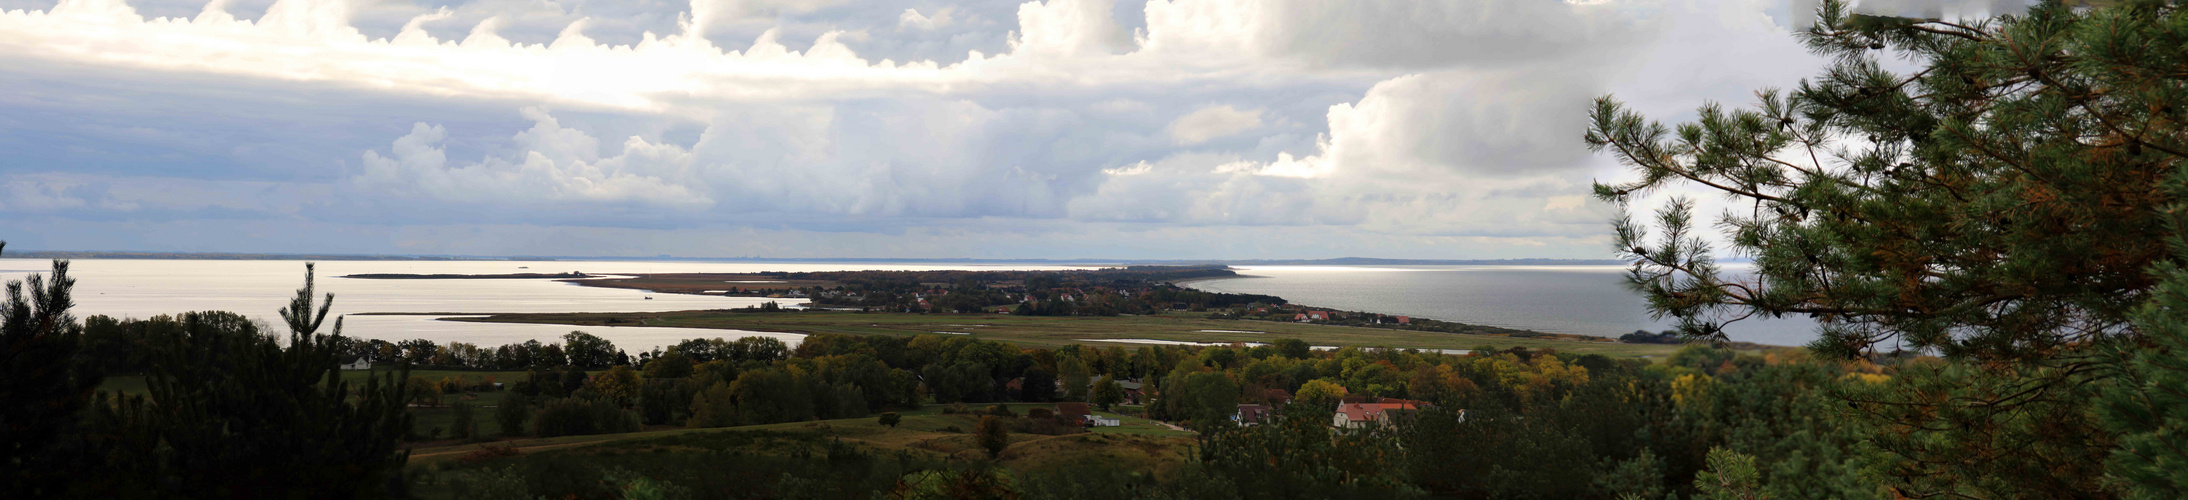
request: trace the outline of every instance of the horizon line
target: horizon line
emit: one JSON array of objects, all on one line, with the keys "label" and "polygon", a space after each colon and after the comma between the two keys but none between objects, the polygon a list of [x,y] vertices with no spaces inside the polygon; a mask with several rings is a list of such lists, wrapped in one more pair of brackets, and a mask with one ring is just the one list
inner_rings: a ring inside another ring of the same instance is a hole
[{"label": "horizon line", "polygon": [[273,253],[227,252],[131,251],[29,250],[0,254],[0,258],[55,259],[232,260],[310,260],[351,261],[394,260],[429,261],[668,261],[763,262],[947,262],[980,263],[1161,264],[1169,265],[1216,264],[1277,265],[1297,264],[1352,265],[1463,265],[1471,264],[1542,265],[1623,265],[1629,262],[1615,259],[1514,258],[1506,259],[1417,259],[1366,257],[1233,259],[1157,258],[1124,259],[1114,258],[987,258],[965,257],[763,257],[757,256],[711,257],[679,256],[664,254],[652,256],[592,256],[400,254]]}]

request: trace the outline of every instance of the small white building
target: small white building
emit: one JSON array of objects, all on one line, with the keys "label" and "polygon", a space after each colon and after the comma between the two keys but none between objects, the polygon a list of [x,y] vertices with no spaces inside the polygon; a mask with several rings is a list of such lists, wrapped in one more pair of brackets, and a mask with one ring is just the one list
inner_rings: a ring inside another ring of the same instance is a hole
[{"label": "small white building", "polygon": [[367,370],[371,369],[371,364],[368,358],[364,357],[357,357],[341,365],[341,370],[351,371],[360,370]]},{"label": "small white building", "polygon": [[1101,416],[1099,415],[1088,415],[1087,422],[1096,427],[1116,427],[1121,426],[1121,419]]}]

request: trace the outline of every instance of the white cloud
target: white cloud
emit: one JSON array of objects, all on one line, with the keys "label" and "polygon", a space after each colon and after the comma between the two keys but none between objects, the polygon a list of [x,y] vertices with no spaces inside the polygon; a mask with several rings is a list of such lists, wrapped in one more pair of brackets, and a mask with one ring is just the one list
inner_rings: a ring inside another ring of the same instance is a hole
[{"label": "white cloud", "polygon": [[1021,30],[1012,40],[1013,54],[1023,54],[1038,58],[1099,56],[1122,52],[1131,48],[1132,41],[1129,33],[1116,23],[1112,13],[1115,0],[1047,0],[1021,4],[1018,15]]},{"label": "white cloud", "polygon": [[1358,102],[1333,105],[1327,113],[1328,133],[1318,138],[1315,151],[1296,155],[1289,151],[1277,154],[1273,161],[1234,163],[1218,167],[1217,172],[1249,172],[1259,175],[1304,178],[1341,178],[1374,190],[1403,190],[1418,186],[1459,187],[1483,178],[1522,176],[1581,169],[1592,165],[1573,132],[1584,128],[1588,100],[1601,90],[1599,84],[1567,73],[1555,65],[1513,70],[1461,70],[1401,76],[1375,84]]},{"label": "white cloud", "polygon": [[[68,0],[48,10],[0,13],[0,58],[42,59],[84,65],[308,82],[470,99],[503,99],[555,105],[561,108],[676,113],[685,101],[756,102],[837,97],[895,91],[949,93],[1031,83],[1119,84],[1297,73],[1298,69],[1270,61],[1297,60],[1319,66],[1388,65],[1416,67],[1468,63],[1469,59],[1517,60],[1588,49],[1586,41],[1619,33],[1598,9],[1550,2],[1372,2],[1355,6],[1306,1],[1181,0],[1149,2],[1143,43],[1114,20],[1112,0],[1053,0],[1021,4],[1010,54],[974,54],[960,63],[870,61],[846,45],[841,30],[819,33],[803,51],[789,49],[780,30],[766,30],[744,50],[726,50],[709,40],[710,28],[729,19],[813,10],[824,4],[780,1],[695,0],[679,31],[644,37],[633,45],[606,45],[586,35],[590,20],[577,18],[546,43],[518,43],[500,35],[505,16],[483,16],[459,42],[434,37],[424,25],[451,18],[452,10],[419,13],[390,38],[370,38],[350,23],[356,8],[341,0],[279,0],[257,21],[238,19],[217,1],[191,19],[146,19],[120,0]],[[897,22],[926,17],[909,10]]]},{"label": "white cloud", "polygon": [[0,198],[0,209],[25,212],[44,212],[85,207],[88,203],[79,196],[69,193],[74,183],[56,179],[22,177],[10,176],[0,187],[6,196]]},{"label": "white cloud", "polygon": [[762,18],[771,18],[786,13],[802,13],[844,3],[846,0],[691,0],[690,11],[693,25],[704,28],[720,22]]},{"label": "white cloud", "polygon": [[519,158],[488,157],[470,165],[450,166],[441,144],[447,135],[443,128],[418,122],[410,133],[394,141],[389,157],[370,150],[363,154],[364,171],[350,180],[351,185],[363,191],[458,203],[524,206],[546,203],[593,202],[640,205],[685,210],[702,209],[713,204],[702,186],[689,185],[692,154],[674,145],[655,144],[634,136],[625,141],[620,155],[602,158],[597,140],[583,132],[561,127],[558,121],[543,110],[528,107],[523,113],[537,124],[512,139],[523,150]]},{"label": "white cloud", "polygon": [[1143,175],[1152,171],[1153,166],[1144,160],[1131,165],[1112,168],[1103,169],[1102,173],[1106,175],[1117,176]]},{"label": "white cloud", "polygon": [[[1752,2],[1603,3],[1476,0],[1152,0],[1138,32],[1113,16],[1113,0],[1047,0],[1002,7],[699,0],[681,23],[599,15],[592,4],[471,3],[430,11],[322,0],[280,0],[256,20],[239,19],[219,2],[186,19],[147,19],[117,0],[70,0],[46,12],[0,12],[0,84],[30,82],[0,96],[0,152],[41,147],[23,131],[137,140],[62,144],[111,152],[46,158],[128,158],[149,165],[178,153],[207,166],[189,175],[224,176],[336,192],[336,200],[217,208],[350,224],[447,228],[401,233],[421,248],[477,248],[429,241],[485,224],[539,238],[575,225],[691,245],[758,224],[808,224],[818,233],[767,232],[758,236],[889,249],[892,237],[941,251],[991,248],[1054,249],[1027,228],[1099,229],[1110,238],[1058,238],[1085,244],[1131,245],[1119,238],[1150,237],[1148,248],[1206,256],[1307,256],[1302,251],[1404,256],[1472,248],[1581,257],[1598,255],[1605,213],[1584,197],[1589,180],[1617,172],[1578,143],[1588,99],[1611,90],[1671,111],[1810,71],[1814,62]],[[98,206],[159,206],[144,195],[113,196],[125,182],[26,183],[27,161],[1,167],[8,213],[89,214]],[[189,147],[222,152],[285,146],[249,171],[216,172],[225,160]],[[605,26],[667,26],[630,43],[604,43],[590,34]],[[32,107],[45,116],[94,116],[83,125],[40,125],[5,112]],[[1204,248],[1183,244],[1197,235],[1296,239]],[[958,53],[942,61],[882,61],[861,47],[890,47],[886,55]],[[1310,228],[1384,250],[1293,237],[1284,228]],[[130,179],[159,170],[115,164],[91,165]],[[711,233],[682,240],[654,232],[680,228]],[[359,15],[394,19],[360,29]],[[206,111],[253,119],[203,120]]]},{"label": "white cloud", "polygon": [[1142,43],[1148,51],[1221,57],[1293,61],[1315,66],[1418,68],[1457,64],[1516,63],[1599,49],[1631,33],[1628,18],[1609,7],[1550,1],[1368,0],[1337,2],[1316,0],[1150,0],[1146,9],[1148,28]]},{"label": "white cloud", "polygon": [[0,211],[51,214],[61,213],[96,214],[105,217],[128,215],[159,218],[198,216],[232,217],[246,215],[290,216],[327,197],[328,191],[321,185],[258,181],[216,180],[147,176],[122,176],[62,173],[8,175],[0,184]]},{"label": "white cloud", "polygon": [[1203,143],[1213,139],[1226,137],[1262,127],[1261,109],[1241,110],[1229,105],[1208,106],[1181,116],[1172,122],[1168,128],[1169,135],[1180,145],[1191,145]]},{"label": "white cloud", "polygon": [[898,28],[930,31],[950,26],[955,20],[952,15],[956,10],[952,7],[943,7],[935,12],[933,16],[923,15],[915,8],[907,8],[899,17]]}]

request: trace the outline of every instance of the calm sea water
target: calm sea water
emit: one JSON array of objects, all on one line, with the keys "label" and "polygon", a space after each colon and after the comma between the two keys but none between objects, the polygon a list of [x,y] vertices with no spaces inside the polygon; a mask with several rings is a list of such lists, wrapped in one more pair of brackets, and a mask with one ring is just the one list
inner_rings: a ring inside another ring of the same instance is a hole
[{"label": "calm sea water", "polygon": [[[770,336],[795,345],[802,334],[654,327],[587,327],[469,323],[437,320],[438,316],[359,316],[371,312],[428,313],[649,312],[743,307],[773,300],[792,305],[793,300],[648,293],[634,290],[589,287],[538,279],[478,280],[382,280],[338,278],[348,274],[377,273],[447,274],[554,273],[577,271],[590,274],[711,272],[814,271],[869,269],[1065,269],[1057,266],[1008,266],[845,264],[523,261],[329,261],[317,263],[319,293],[335,293],[334,314],[345,315],[344,333],[352,337],[397,340],[422,338],[438,342],[456,341],[491,346],[537,339],[547,342],[575,329],[598,335],[633,353],[691,338]],[[191,311],[227,310],[278,325],[278,312],[304,281],[304,262],[271,260],[156,260],[78,259],[71,263],[70,273],[76,280],[74,313],[79,317],[98,315],[140,318]],[[50,270],[50,260],[0,259],[0,280],[16,280]]]},{"label": "calm sea water", "polygon": [[[1655,331],[1668,328],[1672,322],[1651,320],[1640,297],[1622,286],[1622,266],[1410,266],[1368,267],[1243,266],[1240,273],[1254,277],[1192,282],[1190,287],[1211,291],[1276,295],[1296,303],[1326,307],[1558,333],[1615,336],[1643,329]],[[1727,329],[1733,340],[1779,345],[1803,345],[1815,338],[1813,321],[1790,318],[1765,321],[1742,321]]]}]

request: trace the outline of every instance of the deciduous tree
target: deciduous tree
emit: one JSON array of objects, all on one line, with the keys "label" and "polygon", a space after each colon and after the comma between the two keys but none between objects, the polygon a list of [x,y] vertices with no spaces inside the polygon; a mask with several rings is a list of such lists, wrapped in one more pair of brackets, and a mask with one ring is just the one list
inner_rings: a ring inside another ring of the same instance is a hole
[{"label": "deciduous tree", "polygon": [[672,351],[652,359],[644,365],[644,377],[654,379],[691,377],[695,366],[691,357],[686,356],[680,352]]},{"label": "deciduous tree", "polygon": [[1123,386],[1110,376],[1104,376],[1094,384],[1089,403],[1094,405],[1103,411],[1109,411],[1111,406],[1124,400]]},{"label": "deciduous tree", "polygon": [[985,450],[990,458],[997,458],[1001,452],[1009,445],[1009,436],[1010,432],[1008,418],[995,415],[983,415],[976,425],[976,437],[980,446]]},{"label": "deciduous tree", "polygon": [[1086,401],[1091,381],[1092,370],[1085,361],[1074,355],[1062,357],[1058,360],[1058,379],[1062,384],[1065,401]]},{"label": "deciduous tree", "polygon": [[625,365],[618,365],[596,375],[588,382],[588,386],[599,396],[607,399],[624,408],[632,407],[638,398],[641,379],[637,371]]},{"label": "deciduous tree", "polygon": [[562,349],[570,365],[580,369],[591,370],[604,368],[615,363],[617,351],[611,341],[580,331],[573,331],[565,335]]},{"label": "deciduous tree", "polygon": [[1341,399],[1348,394],[1347,389],[1343,386],[1327,380],[1317,379],[1306,382],[1294,396],[1292,404],[1317,409],[1324,412],[1333,410]]},{"label": "deciduous tree", "polygon": [[531,398],[522,393],[510,392],[497,405],[495,412],[495,418],[500,430],[500,434],[505,437],[525,435],[526,423],[532,417]]},{"label": "deciduous tree", "polygon": [[736,426],[737,412],[734,393],[727,382],[717,382],[695,395],[690,411],[691,416],[686,422],[687,427],[699,428]]}]

